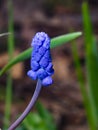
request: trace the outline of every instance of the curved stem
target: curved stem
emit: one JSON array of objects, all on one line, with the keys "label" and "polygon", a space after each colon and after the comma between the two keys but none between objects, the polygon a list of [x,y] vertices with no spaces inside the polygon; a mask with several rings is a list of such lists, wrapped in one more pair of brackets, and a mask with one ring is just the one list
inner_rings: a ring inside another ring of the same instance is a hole
[{"label": "curved stem", "polygon": [[10,130],[15,130],[16,127],[17,129],[17,127],[24,119],[30,111],[34,105],[39,95],[40,91],[42,87],[41,80],[38,79],[38,80],[35,91],[30,102],[27,107],[19,118],[7,129]]}]

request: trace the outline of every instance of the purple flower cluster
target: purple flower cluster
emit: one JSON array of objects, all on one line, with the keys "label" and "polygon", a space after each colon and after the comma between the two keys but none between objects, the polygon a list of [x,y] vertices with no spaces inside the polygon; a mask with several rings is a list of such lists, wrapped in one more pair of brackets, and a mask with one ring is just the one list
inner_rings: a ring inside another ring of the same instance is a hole
[{"label": "purple flower cluster", "polygon": [[31,45],[33,48],[32,54],[31,57],[31,70],[28,71],[27,74],[30,78],[36,80],[36,79],[40,79],[42,81],[42,85],[47,86],[51,84],[52,84],[53,81],[52,80],[51,76],[53,75],[54,71],[51,57],[50,50],[50,39],[46,33],[42,32],[38,32],[33,39]]}]

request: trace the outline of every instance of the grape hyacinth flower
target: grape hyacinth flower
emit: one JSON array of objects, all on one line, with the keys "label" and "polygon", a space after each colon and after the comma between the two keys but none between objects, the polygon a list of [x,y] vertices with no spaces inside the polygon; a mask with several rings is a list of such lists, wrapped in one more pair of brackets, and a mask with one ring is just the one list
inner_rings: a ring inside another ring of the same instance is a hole
[{"label": "grape hyacinth flower", "polygon": [[28,71],[27,74],[30,78],[34,80],[38,80],[37,83],[36,88],[33,95],[31,100],[27,107],[22,114],[8,129],[9,130],[15,130],[16,127],[17,129],[17,127],[24,119],[30,111],[34,105],[39,95],[40,91],[42,87],[42,85],[44,86],[48,86],[52,84],[53,81],[52,80],[51,76],[53,75],[54,71],[51,57],[50,50],[50,39],[46,33],[42,32],[38,32],[34,37],[32,41],[31,45],[33,48],[32,47],[31,62],[31,70]]},{"label": "grape hyacinth flower", "polygon": [[50,51],[50,39],[46,33],[42,32],[38,33],[37,33],[33,39],[31,46],[33,46],[33,50],[31,58],[31,70],[27,73],[30,78],[36,80],[36,79],[40,79],[42,81],[42,85],[47,86],[52,84],[52,80],[51,75],[53,75],[54,72],[51,58]]}]

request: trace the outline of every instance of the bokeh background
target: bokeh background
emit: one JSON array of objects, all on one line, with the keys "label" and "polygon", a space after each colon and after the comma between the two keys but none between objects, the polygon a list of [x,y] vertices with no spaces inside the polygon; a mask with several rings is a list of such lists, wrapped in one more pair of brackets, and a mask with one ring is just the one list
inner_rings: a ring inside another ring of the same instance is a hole
[{"label": "bokeh background", "polygon": [[[59,35],[66,34],[72,31],[83,31],[82,14],[81,12],[82,0],[35,0],[37,1],[31,0],[26,1],[22,0],[13,0],[14,25],[14,43],[15,45],[14,56],[16,56],[20,53],[26,49],[30,47],[31,42],[32,38],[36,32],[41,31],[45,31],[52,38]],[[43,88],[40,95],[39,100],[47,109],[53,115],[54,121],[57,127],[57,130],[88,130],[87,120],[80,90],[75,69],[73,57],[72,52],[72,43],[66,44],[51,50],[55,72],[53,77],[54,81],[54,84],[48,88]],[[12,68],[13,88],[13,97],[11,111],[11,123],[15,120],[18,114],[19,114],[24,110],[28,103],[34,91],[35,86],[37,81],[33,81],[27,77],[26,73],[30,68],[30,59],[25,61],[16,65]],[[0,0],[0,33],[8,32],[8,7],[7,0]],[[4,110],[5,104],[5,95],[6,83],[7,73],[0,77],[0,127],[2,127],[3,123]],[[90,7],[90,12],[94,29],[94,34],[98,37],[98,0],[88,0]],[[8,44],[7,40],[8,36],[3,36],[5,37],[0,37],[0,69],[4,67],[8,62],[8,57],[7,46]],[[85,59],[84,46],[83,35],[75,41],[77,45],[78,49],[79,56],[82,68],[85,76]]]}]

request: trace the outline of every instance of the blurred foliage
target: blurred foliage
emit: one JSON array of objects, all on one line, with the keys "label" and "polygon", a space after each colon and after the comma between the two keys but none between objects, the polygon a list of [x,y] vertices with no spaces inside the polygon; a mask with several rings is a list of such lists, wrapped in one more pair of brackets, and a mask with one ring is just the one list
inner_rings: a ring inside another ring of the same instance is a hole
[{"label": "blurred foliage", "polygon": [[[10,121],[11,111],[12,97],[12,82],[13,84],[11,69],[8,73],[7,77],[6,88],[5,102],[5,106],[4,119],[4,129],[7,129],[9,125]],[[8,0],[7,2],[8,6],[8,33],[9,31],[11,35],[8,35],[8,48],[7,46],[8,50],[6,51],[8,51],[9,61],[13,58],[14,48],[14,29],[13,25],[14,27],[13,16],[13,4],[12,0]]]},{"label": "blurred foliage", "polygon": [[83,77],[83,75],[80,62],[79,59],[79,57],[77,52],[77,48],[75,44],[73,44],[73,53],[75,65],[76,66],[76,70],[78,78],[80,85],[81,92],[83,97],[84,104],[86,111],[88,121],[90,129],[91,130],[97,130],[98,128],[98,93],[97,95],[98,89],[98,75],[97,77],[98,71],[98,51],[97,42],[95,36],[94,36],[92,27],[90,15],[89,10],[88,4],[85,1],[82,6],[83,23],[84,31],[85,51],[84,49],[85,53],[86,67],[86,83]]},{"label": "blurred foliage", "polygon": [[22,124],[21,127],[20,127],[15,130],[56,130],[56,125],[53,119],[53,117],[50,113],[42,104],[38,102],[36,105],[36,112],[30,113],[29,114],[25,119]]}]

